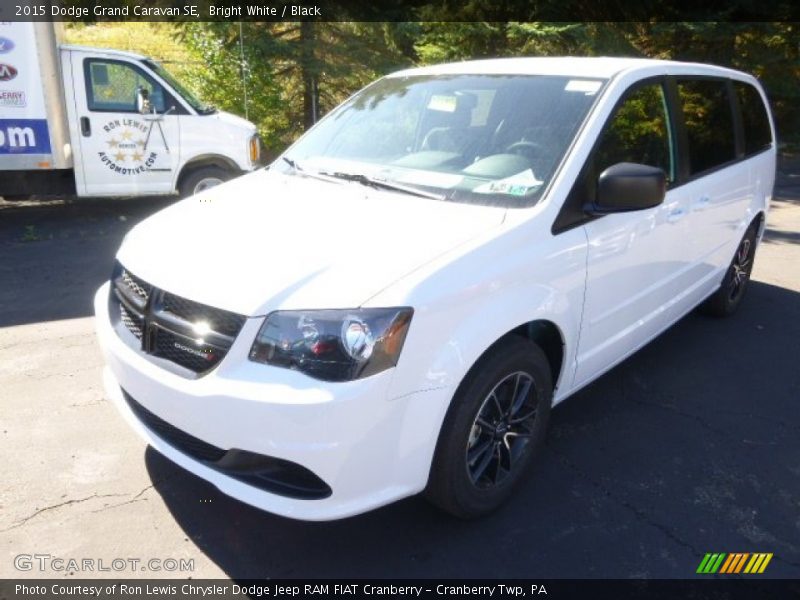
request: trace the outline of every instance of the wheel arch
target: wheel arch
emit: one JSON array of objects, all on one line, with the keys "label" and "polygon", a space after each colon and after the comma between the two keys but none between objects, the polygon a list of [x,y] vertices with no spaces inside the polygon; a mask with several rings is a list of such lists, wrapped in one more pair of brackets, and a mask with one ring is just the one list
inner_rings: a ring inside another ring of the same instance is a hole
[{"label": "wheel arch", "polygon": [[203,154],[194,157],[187,161],[182,167],[174,184],[174,189],[178,191],[186,178],[193,172],[200,168],[212,166],[217,167],[236,174],[242,171],[235,161],[228,157],[217,154]]},{"label": "wheel arch", "polygon": [[756,239],[760,241],[762,239],[765,229],[766,222],[766,218],[765,211],[762,209],[756,212],[756,213],[751,220],[749,227],[755,225],[757,228],[757,232]]}]

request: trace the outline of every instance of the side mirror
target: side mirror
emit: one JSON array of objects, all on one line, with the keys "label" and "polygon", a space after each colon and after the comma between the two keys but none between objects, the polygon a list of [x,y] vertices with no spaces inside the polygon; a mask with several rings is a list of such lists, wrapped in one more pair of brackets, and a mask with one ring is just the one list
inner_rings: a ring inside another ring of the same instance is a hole
[{"label": "side mirror", "polygon": [[152,109],[148,90],[140,86],[136,91],[136,108],[138,113],[143,115],[151,113]]},{"label": "side mirror", "polygon": [[598,178],[595,202],[586,208],[588,213],[598,215],[647,209],[660,205],[664,200],[666,189],[666,176],[663,170],[659,168],[635,163],[618,163],[604,170]]}]

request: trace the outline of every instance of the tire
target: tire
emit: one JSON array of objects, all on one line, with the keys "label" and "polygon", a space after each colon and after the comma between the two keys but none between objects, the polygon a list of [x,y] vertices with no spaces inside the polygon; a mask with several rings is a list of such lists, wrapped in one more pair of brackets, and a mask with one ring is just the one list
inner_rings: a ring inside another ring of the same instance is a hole
[{"label": "tire", "polygon": [[198,168],[190,172],[184,177],[179,186],[179,194],[181,198],[187,198],[231,179],[233,174],[229,171],[216,166],[207,166]]},{"label": "tire", "polygon": [[756,240],[758,225],[757,221],[750,225],[737,248],[735,254],[718,290],[706,299],[699,307],[700,312],[707,315],[717,317],[726,317],[735,313],[739,306],[745,294],[752,270],[757,245]]},{"label": "tire", "polygon": [[[522,337],[510,336],[501,341],[478,361],[458,388],[444,421],[437,445],[425,495],[430,502],[452,515],[464,519],[476,518],[496,510],[510,495],[540,451],[544,440],[552,402],[552,379],[547,358],[536,344]],[[509,419],[508,406],[513,406]],[[516,401],[510,402],[516,393]]]}]

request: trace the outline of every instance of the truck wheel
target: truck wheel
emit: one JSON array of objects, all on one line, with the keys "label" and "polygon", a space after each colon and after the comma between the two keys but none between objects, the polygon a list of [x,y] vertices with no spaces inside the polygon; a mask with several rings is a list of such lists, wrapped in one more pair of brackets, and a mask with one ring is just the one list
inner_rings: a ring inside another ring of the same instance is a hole
[{"label": "truck wheel", "polygon": [[715,292],[700,305],[699,309],[701,313],[716,317],[726,317],[732,315],[737,309],[745,293],[752,271],[756,247],[757,223],[753,223],[747,230],[738,247],[719,289]]},{"label": "truck wheel", "polygon": [[190,172],[182,181],[179,186],[179,193],[182,198],[186,198],[199,193],[223,183],[233,177],[231,172],[216,166],[202,167]]},{"label": "truck wheel", "polygon": [[434,504],[454,516],[466,519],[478,517],[495,510],[508,498],[539,452],[544,439],[552,401],[552,379],[547,358],[537,344],[515,335],[501,342],[474,366],[457,391],[446,416],[438,442],[425,495]]}]

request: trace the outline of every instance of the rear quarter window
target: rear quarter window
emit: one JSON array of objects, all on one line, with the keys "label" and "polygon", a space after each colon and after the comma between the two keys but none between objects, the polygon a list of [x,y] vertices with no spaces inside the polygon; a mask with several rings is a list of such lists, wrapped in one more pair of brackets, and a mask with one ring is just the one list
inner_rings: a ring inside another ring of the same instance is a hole
[{"label": "rear quarter window", "polygon": [[751,155],[770,147],[772,143],[772,135],[767,110],[760,94],[754,86],[745,82],[735,81],[733,84],[740,107],[744,137],[745,155]]},{"label": "rear quarter window", "polygon": [[736,139],[732,109],[726,80],[699,79],[695,80],[678,80],[678,93],[688,140],[690,175],[701,173],[736,160]]}]

